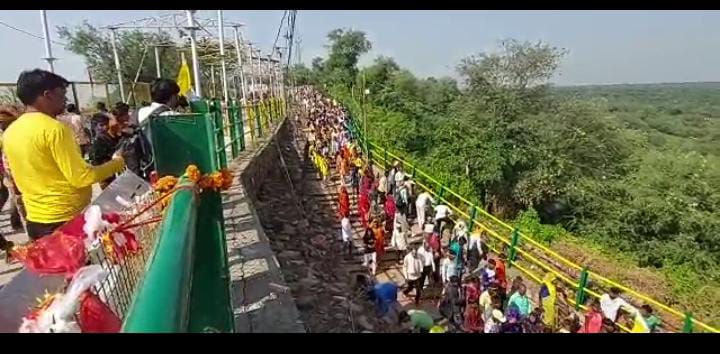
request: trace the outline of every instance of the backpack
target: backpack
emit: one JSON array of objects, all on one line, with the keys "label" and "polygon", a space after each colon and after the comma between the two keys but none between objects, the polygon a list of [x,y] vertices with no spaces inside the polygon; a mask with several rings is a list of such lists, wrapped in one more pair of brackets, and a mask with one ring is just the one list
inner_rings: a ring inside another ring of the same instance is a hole
[{"label": "backpack", "polygon": [[[150,120],[152,116],[156,116],[164,112],[172,111],[167,105],[162,105],[151,111],[148,117],[138,127],[129,138],[123,141],[124,147],[127,152],[126,161],[127,168],[142,178],[149,181],[152,173],[155,169],[154,152],[153,147],[150,141]],[[130,119],[134,122],[139,122],[139,110],[136,110]]]}]

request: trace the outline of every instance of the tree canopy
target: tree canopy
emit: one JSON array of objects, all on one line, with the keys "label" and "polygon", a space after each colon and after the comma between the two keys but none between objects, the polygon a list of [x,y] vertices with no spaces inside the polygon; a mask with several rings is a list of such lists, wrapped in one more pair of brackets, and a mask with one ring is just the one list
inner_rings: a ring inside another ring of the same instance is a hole
[{"label": "tree canopy", "polygon": [[[567,51],[543,42],[500,41],[497,52],[472,55],[460,61],[457,67],[461,84],[450,78],[419,78],[390,58],[380,56],[362,70],[357,68],[358,58],[371,47],[362,33],[337,30],[330,33],[327,59],[314,58],[311,69],[300,65],[293,71],[307,83],[316,84],[347,105],[352,114],[367,119],[369,138],[416,163],[451,188],[485,207],[487,211],[514,223],[549,243],[556,237],[574,237],[590,241],[616,253],[630,255],[639,266],[666,270],[687,295],[704,283],[720,284],[720,149],[716,143],[720,135],[720,85],[640,85],[607,87],[557,88],[549,84]],[[370,91],[362,112],[359,99],[362,85]]]}]

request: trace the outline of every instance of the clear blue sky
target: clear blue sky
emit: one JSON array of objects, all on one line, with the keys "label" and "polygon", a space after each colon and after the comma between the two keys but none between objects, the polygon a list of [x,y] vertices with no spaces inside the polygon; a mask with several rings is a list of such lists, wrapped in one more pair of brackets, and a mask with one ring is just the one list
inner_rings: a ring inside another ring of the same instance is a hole
[{"label": "clear blue sky", "polygon": [[[325,55],[325,36],[331,29],[348,27],[365,31],[373,44],[373,51],[361,59],[361,66],[379,55],[391,56],[402,66],[421,76],[453,75],[455,66],[461,57],[495,48],[498,40],[508,38],[523,40],[542,40],[570,51],[562,63],[560,74],[553,81],[560,85],[581,84],[704,81],[720,81],[720,11],[422,11],[418,10],[408,11],[300,11],[297,18],[298,34],[301,38],[301,53],[304,62],[309,63],[313,57]],[[0,81],[13,82],[22,69],[44,65],[43,41],[0,26],[0,46],[3,50]],[[259,42],[265,51],[272,45],[283,10],[249,11],[226,10],[226,19],[248,24],[247,33],[252,41]],[[104,25],[159,14],[154,10],[132,10],[72,11],[50,10],[48,14],[50,26],[79,24],[86,18],[93,24]],[[39,10],[2,10],[0,14],[0,21],[36,34],[41,34]],[[55,56],[60,58],[55,70],[72,80],[87,80],[82,58],[65,51],[54,44]],[[215,17],[215,11],[200,11],[204,16]]]}]

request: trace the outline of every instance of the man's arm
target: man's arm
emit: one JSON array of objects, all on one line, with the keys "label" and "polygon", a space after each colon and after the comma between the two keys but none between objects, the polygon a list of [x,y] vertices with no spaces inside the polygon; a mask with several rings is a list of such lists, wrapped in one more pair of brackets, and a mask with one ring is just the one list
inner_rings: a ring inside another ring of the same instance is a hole
[{"label": "man's arm", "polygon": [[71,185],[77,188],[83,188],[104,180],[118,172],[123,168],[124,162],[122,158],[115,158],[104,164],[93,167],[87,164],[83,159],[70,131],[66,126],[61,129],[56,129],[51,132],[49,137],[51,153],[59,169]]}]

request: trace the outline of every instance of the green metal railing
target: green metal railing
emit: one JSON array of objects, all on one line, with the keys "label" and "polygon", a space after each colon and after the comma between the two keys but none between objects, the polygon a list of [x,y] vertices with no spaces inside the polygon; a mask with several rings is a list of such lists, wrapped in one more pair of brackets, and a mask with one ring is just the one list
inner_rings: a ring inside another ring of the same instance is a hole
[{"label": "green metal railing", "polygon": [[[174,193],[158,230],[157,240],[147,263],[147,267],[124,320],[123,332],[234,332],[234,321],[230,293],[230,280],[221,196],[219,192],[211,190],[198,191],[191,181],[180,179],[180,189]],[[244,110],[235,99],[229,102],[225,110],[220,101],[204,100],[191,102],[191,109],[195,113],[153,117],[150,123],[150,139],[153,144],[158,175],[182,176],[188,165],[195,164],[204,174],[228,167],[228,155],[233,159],[246,149],[245,122],[256,118],[258,130],[251,129],[251,138],[259,138],[272,132],[271,127],[279,122],[285,113],[283,100],[269,99]],[[244,112],[255,112],[257,116],[247,115],[243,118]],[[224,138],[229,134],[229,142]]]},{"label": "green metal railing", "polygon": [[[367,155],[369,161],[379,167],[389,166],[392,159],[399,161],[406,171],[412,171],[414,183],[441,201],[456,212],[458,217],[462,217],[468,220],[471,229],[479,229],[487,233],[494,242],[490,246],[496,254],[506,254],[508,258],[508,267],[514,267],[537,282],[542,283],[542,276],[530,269],[539,269],[547,273],[551,273],[575,291],[575,298],[567,299],[577,309],[586,309],[584,303],[589,296],[599,298],[601,289],[612,287],[619,288],[635,299],[655,307],[668,319],[672,319],[675,324],[672,328],[677,331],[692,332],[695,326],[704,331],[718,333],[718,329],[696,319],[689,313],[680,311],[592,271],[586,266],[576,264],[512,226],[498,219],[417,167],[393,152],[370,141],[364,136],[355,119],[351,118],[349,122],[350,133],[360,144]],[[629,329],[621,326],[622,330],[629,331]]]},{"label": "green metal railing", "polygon": [[181,181],[180,185],[188,188],[178,190],[173,197],[167,210],[161,226],[155,252],[151,255],[143,281],[135,296],[123,327],[123,332],[188,332],[192,283],[193,265],[192,259],[195,252],[198,197],[189,181]]}]

